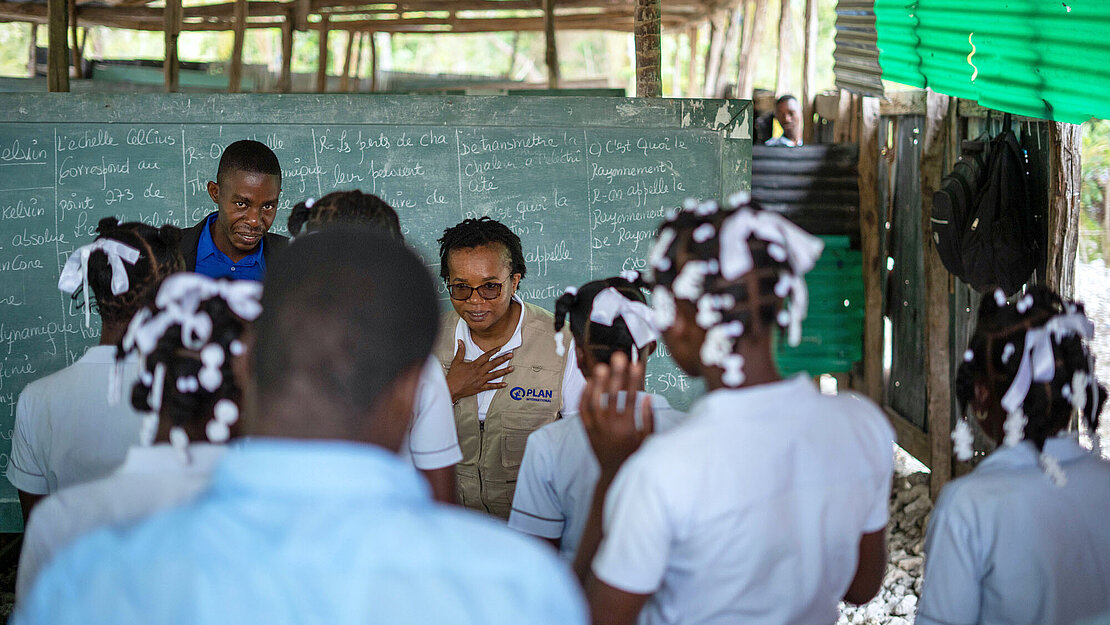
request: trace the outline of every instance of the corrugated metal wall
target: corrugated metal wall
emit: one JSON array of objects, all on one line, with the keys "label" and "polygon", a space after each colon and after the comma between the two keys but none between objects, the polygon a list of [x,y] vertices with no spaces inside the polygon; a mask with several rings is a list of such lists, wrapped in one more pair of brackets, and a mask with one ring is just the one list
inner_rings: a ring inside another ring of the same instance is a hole
[{"label": "corrugated metal wall", "polygon": [[859,199],[857,173],[858,147],[854,144],[821,144],[794,148],[780,147],[753,146],[752,165],[752,197],[766,208],[783,214],[811,233],[822,235],[849,235],[854,242],[859,240],[859,224],[858,211]]},{"label": "corrugated metal wall", "polygon": [[879,58],[884,79],[976,101],[984,107],[1037,118],[1079,123],[1091,117],[1110,118],[1110,0],[874,0]]},{"label": "corrugated metal wall", "polygon": [[876,20],[873,8],[874,0],[840,0],[837,5],[834,63],[835,80],[837,87],[862,95],[883,96],[882,73],[877,45]]}]

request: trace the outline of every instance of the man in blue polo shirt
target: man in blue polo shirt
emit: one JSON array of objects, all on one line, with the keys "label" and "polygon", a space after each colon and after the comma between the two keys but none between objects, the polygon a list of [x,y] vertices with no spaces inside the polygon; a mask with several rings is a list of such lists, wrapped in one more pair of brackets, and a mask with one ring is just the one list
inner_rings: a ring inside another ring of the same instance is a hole
[{"label": "man in blue polo shirt", "polygon": [[219,210],[207,216],[199,223],[185,231],[181,244],[181,250],[186,262],[186,269],[214,278],[244,279],[261,281],[265,273],[267,261],[273,251],[284,248],[288,241],[285,237],[268,233],[276,214],[281,187],[281,169],[276,155],[264,144],[249,139],[231,143],[224,151],[219,164],[216,182],[209,181],[206,188]]}]

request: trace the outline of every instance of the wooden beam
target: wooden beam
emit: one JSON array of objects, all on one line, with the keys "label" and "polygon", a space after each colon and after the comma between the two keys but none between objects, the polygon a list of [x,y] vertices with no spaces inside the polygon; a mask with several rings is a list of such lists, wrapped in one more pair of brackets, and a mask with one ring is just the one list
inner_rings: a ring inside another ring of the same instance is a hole
[{"label": "wooden beam", "polygon": [[357,92],[361,90],[361,81],[363,65],[364,47],[364,43],[368,35],[366,32],[360,32],[355,34],[357,35],[357,48],[355,52],[355,58],[353,72],[353,87],[349,90]]},{"label": "wooden beam", "polygon": [[787,94],[790,89],[790,82],[788,77],[795,61],[792,51],[788,45],[792,17],[791,6],[791,0],[781,0],[778,28],[777,61],[775,96],[780,97]]},{"label": "wooden beam", "polygon": [[727,13],[719,12],[714,14],[712,21],[713,26],[711,30],[712,35],[707,54],[707,64],[702,93],[703,97],[716,97],[715,92],[721,70],[722,53],[727,35],[726,30],[729,22]]},{"label": "wooden beam", "polygon": [[927,466],[932,467],[931,449],[928,436],[913,424],[888,406],[883,406],[884,411],[895,432],[898,445],[915,458]]},{"label": "wooden beam", "polygon": [[291,63],[293,48],[294,24],[295,18],[291,10],[286,16],[281,25],[282,57],[281,71],[277,87],[277,90],[282,93],[290,93],[292,86],[292,80]]},{"label": "wooden beam", "polygon": [[76,4],[76,0],[69,0],[68,4],[70,35],[71,39],[70,50],[71,54],[70,73],[70,78],[82,78],[82,63],[78,33],[78,23],[76,15],[77,8]]},{"label": "wooden beam", "polygon": [[880,115],[878,98],[865,97],[861,103],[861,112],[858,166],[859,219],[864,293],[863,380],[862,391],[876,403],[883,405],[883,352],[884,336],[883,305],[881,239],[886,231],[880,225],[878,166],[880,157],[879,136]]},{"label": "wooden beam", "polygon": [[350,88],[350,75],[355,45],[355,39],[362,34],[352,31],[348,31],[346,45],[344,61],[340,82],[339,92],[348,92]]},{"label": "wooden beam", "polygon": [[[715,21],[711,17],[705,21],[705,27],[708,29],[706,37],[706,51],[702,61],[702,72],[701,77],[702,79],[700,92],[704,94],[706,82],[709,76],[711,60],[711,52],[717,29]],[[687,97],[693,97],[696,92],[692,91]]]},{"label": "wooden beam", "polygon": [[[748,3],[748,9],[745,21],[745,34],[742,42],[740,66],[737,79],[737,98],[751,99],[754,88],[754,76],[757,59],[757,49],[756,45],[763,37],[765,21],[765,14],[768,0],[756,0]],[[750,30],[747,24],[750,20]]]},{"label": "wooden beam", "polygon": [[928,90],[927,95],[927,110],[923,135],[920,164],[921,215],[924,268],[925,309],[924,353],[926,388],[926,425],[930,442],[931,469],[930,490],[934,500],[952,475],[951,440],[952,383],[950,372],[950,276],[938,256],[933,240],[932,217],[933,195],[939,187],[944,171],[945,137],[948,127],[948,116],[954,113],[954,101],[948,96]]},{"label": "wooden beam", "polygon": [[48,91],[53,92],[69,92],[69,55],[67,39],[69,11],[68,0],[47,0],[48,28],[48,52],[47,75]]},{"label": "wooden beam", "polygon": [[307,31],[309,27],[308,17],[311,10],[311,4],[310,0],[294,0],[293,6],[294,24],[296,30]]},{"label": "wooden beam", "polygon": [[818,0],[805,0],[805,33],[803,51],[803,73],[802,96],[803,128],[803,143],[812,144],[814,140],[815,130],[814,110],[816,94],[816,65],[818,34]]},{"label": "wooden beam", "polygon": [[327,91],[327,72],[328,50],[328,38],[330,31],[329,17],[325,14],[322,18],[319,24],[318,53],[318,62],[316,78],[316,91],[322,93]]},{"label": "wooden beam", "polygon": [[728,60],[737,53],[741,30],[741,25],[743,18],[743,8],[738,6],[728,12],[728,26],[720,54],[719,69],[716,85],[714,89],[714,97],[722,97],[731,77],[727,72]]},{"label": "wooden beam", "polygon": [[1080,201],[1082,127],[1077,125],[1055,122],[1049,122],[1049,140],[1050,199],[1047,218],[1048,240],[1046,281],[1049,287],[1057,291],[1062,296],[1070,298],[1074,296],[1074,268],[1078,242]]},{"label": "wooden beam", "polygon": [[38,23],[29,22],[30,32],[28,50],[28,59],[27,68],[28,76],[32,78],[36,77],[37,71]]},{"label": "wooden beam", "polygon": [[[372,93],[377,91],[378,87],[378,59],[376,37],[376,33],[368,32],[369,39],[370,67],[370,77],[371,81],[370,90]],[[392,46],[392,40],[388,44]]]},{"label": "wooden beam", "polygon": [[543,0],[544,10],[545,61],[547,69],[547,80],[549,90],[558,88],[560,76],[557,46],[555,6],[555,0]]},{"label": "wooden beam", "polygon": [[234,36],[228,77],[228,93],[237,93],[241,91],[242,62],[245,34],[248,17],[248,0],[236,0],[234,18]]},{"label": "wooden beam", "polygon": [[178,42],[183,13],[182,0],[165,0],[165,6],[163,10],[163,26],[165,50],[163,65],[164,83],[164,88],[167,93],[177,92],[179,88],[179,69]]},{"label": "wooden beam", "polygon": [[649,98],[662,97],[661,64],[661,0],[635,0],[634,35],[636,54],[636,68],[637,80],[636,97]]},{"label": "wooden beam", "polygon": [[683,94],[687,97],[693,97],[697,90],[697,58],[699,29],[695,26],[689,26],[685,29],[688,42],[689,56],[687,67],[687,76],[686,87]]}]

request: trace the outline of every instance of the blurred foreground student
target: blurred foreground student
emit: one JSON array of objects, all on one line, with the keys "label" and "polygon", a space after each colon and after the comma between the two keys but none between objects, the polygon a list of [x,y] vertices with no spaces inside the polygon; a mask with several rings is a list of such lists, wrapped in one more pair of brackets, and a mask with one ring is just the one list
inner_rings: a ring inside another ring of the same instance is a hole
[{"label": "blurred foreground student", "polygon": [[59,281],[59,289],[76,300],[85,313],[85,325],[90,325],[93,305],[100,316],[100,344],[88,349],[82,357],[67,368],[25,386],[17,405],[11,457],[5,476],[18,490],[25,521],[39,498],[63,488],[106,476],[123,462],[129,448],[138,443],[141,417],[129,403],[108,401],[110,381],[129,389],[137,374],[135,357],[118,363],[116,347],[136,312],[152,299],[163,279],[184,266],[177,247],[182,231],[172,226],[154,227],[136,222],[120,223],[112,216],[98,222],[96,241],[74,250],[64,266]]},{"label": "blurred foreground student", "polygon": [[692,408],[688,417],[669,431],[652,437],[651,404],[642,402],[643,427],[636,428],[633,405],[602,401],[604,393],[634,392],[643,376],[642,363],[630,364],[623,354],[614,354],[610,365],[598,364],[580,404],[580,414],[601,469],[590,517],[575,561],[585,585],[595,623],[695,624],[823,624],[836,622],[839,601],[866,602],[878,591],[886,564],[885,531],[893,466],[893,433],[880,409],[857,395],[823,396],[807,376],[781,379],[772,359],[772,342],[778,327],[796,344],[808,297],[803,275],[812,268],[822,248],[817,240],[777,214],[747,206],[746,198],[736,197],[730,207],[719,211],[716,203],[690,204],[661,230],[649,263],[654,271],[653,308],[675,362],[688,374],[704,378],[710,392]]},{"label": "blurred foreground student", "polygon": [[[410,430],[400,449],[401,455],[409,460],[428,480],[436,500],[446,503],[455,503],[455,466],[462,458],[455,426],[451,396],[441,364],[430,355],[422,372],[413,408],[414,412]],[[399,241],[404,242],[397,214],[391,206],[377,196],[356,190],[333,192],[317,200],[310,198],[296,205],[289,216],[288,231],[294,237],[315,232],[329,226],[340,227],[359,224],[377,229]]]},{"label": "blurred foreground student", "polygon": [[246,354],[242,338],[248,324],[260,311],[261,285],[255,282],[216,281],[195,273],[178,273],[164,281],[154,304],[143,309],[130,323],[117,359],[140,354],[143,368],[134,387],[120,388],[118,398],[145,414],[139,444],[129,449],[125,461],[115,472],[101,479],[63,489],[37,504],[24,534],[16,587],[17,602],[24,599],[42,567],[60,550],[80,536],[102,526],[139,519],[193,497],[206,483],[228,440],[238,432]]},{"label": "blurred foreground student", "polygon": [[130,527],[97,530],[54,558],[17,614],[15,623],[240,623],[349,625],[453,623],[578,625],[587,618],[569,573],[549,551],[486,518],[432,502],[423,478],[395,454],[408,430],[414,394],[435,337],[437,310],[434,287],[421,259],[387,235],[352,228],[318,233],[292,244],[269,268],[252,356],[253,397],[242,425],[247,441],[228,450],[205,491],[194,501]]},{"label": "blurred foreground student", "polygon": [[[1080,622],[1110,611],[1110,464],[1078,443],[1078,428],[1083,427],[1097,439],[1098,416],[1107,394],[1094,376],[1094,360],[1087,345],[1094,330],[1081,307],[1038,285],[1008,304],[1002,292],[982,298],[977,325],[957,376],[957,397],[975,416],[974,421],[998,447],[968,475],[949,483],[942,491],[927,528],[924,586],[915,619],[919,625],[960,624],[1062,625]],[[965,417],[952,435],[960,459],[972,458],[972,431]]]},{"label": "blurred foreground student", "polygon": [[[572,561],[585,525],[600,469],[591,449],[584,426],[576,410],[531,434],[528,439],[508,523],[511,528],[547,539],[555,545],[566,560]],[[655,349],[658,336],[651,311],[640,288],[622,277],[589,282],[579,288],[570,287],[555,304],[555,330],[560,331],[567,319],[573,336],[577,362],[583,374],[590,374],[597,363],[609,363],[614,354],[623,353],[635,361],[645,362]],[[656,432],[666,431],[685,416],[671,407],[666,399],[659,395],[647,395],[650,399]],[[617,397],[618,405],[623,405],[626,396],[623,391]],[[646,394],[638,392],[634,403],[638,405]],[[636,391],[643,391],[642,378]]]}]

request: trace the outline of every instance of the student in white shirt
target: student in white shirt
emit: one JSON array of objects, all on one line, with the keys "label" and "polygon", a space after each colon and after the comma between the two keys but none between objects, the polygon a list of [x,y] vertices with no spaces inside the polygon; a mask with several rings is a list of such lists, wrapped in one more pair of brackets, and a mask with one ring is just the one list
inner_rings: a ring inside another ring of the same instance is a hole
[{"label": "student in white shirt", "polygon": [[1082,622],[1110,611],[1110,462],[1079,445],[1076,430],[1085,428],[1097,443],[1098,416],[1107,394],[1095,378],[1094,361],[1087,344],[1094,331],[1080,304],[1064,300],[1043,286],[1034,286],[1010,304],[1001,292],[986,295],[980,304],[978,323],[956,378],[957,397],[977,418],[960,420],[953,434],[957,456],[968,460],[973,456],[971,421],[998,447],[968,475],[949,483],[942,491],[927,529],[924,589],[915,615],[918,625],[1015,624],[1061,625]]},{"label": "student in white shirt", "polygon": [[165,277],[185,267],[177,245],[182,232],[174,226],[154,227],[136,222],[119,223],[115,217],[106,217],[97,224],[97,240],[72,252],[59,278],[59,289],[73,297],[84,310],[86,326],[90,324],[93,304],[100,316],[100,341],[72,365],[27,385],[19,396],[12,440],[12,452],[5,476],[18,491],[25,521],[39,499],[64,487],[104,477],[123,462],[129,447],[138,442],[140,416],[127,403],[108,404],[108,386],[115,375],[116,384],[129,386],[137,374],[134,358],[117,364],[116,347],[134,314],[151,299]]},{"label": "student in white shirt", "polygon": [[[430,357],[422,370],[416,397],[413,405],[414,411],[411,428],[398,453],[421,471],[431,485],[435,500],[446,503],[455,503],[455,465],[463,458],[456,431],[451,396],[442,367],[434,357]],[[399,241],[404,241],[397,214],[391,206],[379,197],[356,190],[333,192],[317,200],[309,199],[295,205],[288,219],[288,231],[293,236],[311,233],[334,224],[339,228],[344,224],[358,224],[372,226],[392,236]]]},{"label": "student in white shirt", "polygon": [[[587,518],[594,489],[600,470],[576,409],[529,435],[508,522],[508,527],[552,541],[562,557],[572,562]],[[568,317],[578,366],[585,376],[596,364],[609,362],[613,354],[622,353],[645,363],[655,349],[658,332],[652,320],[652,313],[640,288],[623,276],[590,282],[579,288],[570,287],[555,303],[555,331],[561,331]],[[661,395],[649,395],[657,431],[665,431],[685,416],[671,407]],[[616,400],[622,406],[626,396],[622,392]],[[638,392],[636,404],[643,400],[644,393]],[[641,378],[637,391],[643,389]]]},{"label": "student in white shirt", "polygon": [[17,600],[25,597],[38,573],[54,554],[78,537],[98,527],[139,519],[188,499],[200,491],[223,452],[223,444],[238,431],[238,413],[243,394],[239,380],[245,379],[245,347],[241,340],[249,325],[260,311],[261,283],[213,280],[199,274],[179,273],[164,281],[157,297],[157,304],[143,309],[134,317],[119,347],[123,356],[141,355],[143,367],[133,387],[129,387],[123,400],[144,415],[140,443],[129,450],[123,464],[110,476],[62,489],[37,504],[25,532],[17,579]]},{"label": "student in white shirt", "polygon": [[747,194],[732,197],[727,208],[693,202],[661,228],[651,259],[655,319],[677,364],[690,375],[703,377],[710,391],[672,430],[652,437],[651,409],[645,405],[643,427],[636,427],[633,409],[602,404],[601,394],[635,390],[644,367],[616,353],[610,365],[597,364],[580,405],[581,417],[602,471],[576,559],[576,568],[587,592],[594,623],[668,623],[729,624],[834,623],[840,600],[863,603],[878,591],[886,564],[885,530],[893,464],[893,433],[882,412],[868,400],[856,395],[823,396],[806,376],[782,380],[771,355],[777,325],[796,343],[808,298],[803,275],[813,267],[823,244],[779,215],[749,205]]}]

